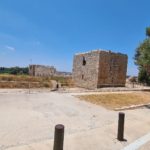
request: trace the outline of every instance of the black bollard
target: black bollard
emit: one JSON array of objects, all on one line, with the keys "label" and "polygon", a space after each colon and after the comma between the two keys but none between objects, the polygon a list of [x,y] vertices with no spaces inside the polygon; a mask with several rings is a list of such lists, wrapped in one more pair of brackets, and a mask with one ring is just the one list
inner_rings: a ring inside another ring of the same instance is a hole
[{"label": "black bollard", "polygon": [[54,142],[54,146],[53,150],[63,150],[64,135],[64,125],[59,124],[55,126],[55,131]]},{"label": "black bollard", "polygon": [[118,132],[117,139],[120,141],[124,141],[124,122],[125,114],[121,112],[119,114],[118,127]]}]

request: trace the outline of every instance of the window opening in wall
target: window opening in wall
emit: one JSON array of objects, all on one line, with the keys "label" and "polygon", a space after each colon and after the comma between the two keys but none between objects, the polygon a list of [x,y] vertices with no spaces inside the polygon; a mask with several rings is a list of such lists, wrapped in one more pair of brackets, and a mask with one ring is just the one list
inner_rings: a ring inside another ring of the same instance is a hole
[{"label": "window opening in wall", "polygon": [[82,81],[84,79],[84,75],[82,75]]},{"label": "window opening in wall", "polygon": [[86,60],[84,56],[83,57],[83,62],[82,63],[84,67],[86,64]]}]

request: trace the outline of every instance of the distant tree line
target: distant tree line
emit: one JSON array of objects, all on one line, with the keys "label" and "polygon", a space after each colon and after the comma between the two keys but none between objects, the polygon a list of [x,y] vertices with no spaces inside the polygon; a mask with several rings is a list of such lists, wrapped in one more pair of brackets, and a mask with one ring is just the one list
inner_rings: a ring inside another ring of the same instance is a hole
[{"label": "distant tree line", "polygon": [[0,67],[0,74],[6,74],[19,75],[24,74],[25,75],[29,74],[29,70],[28,67],[9,67],[11,68],[5,67]]}]

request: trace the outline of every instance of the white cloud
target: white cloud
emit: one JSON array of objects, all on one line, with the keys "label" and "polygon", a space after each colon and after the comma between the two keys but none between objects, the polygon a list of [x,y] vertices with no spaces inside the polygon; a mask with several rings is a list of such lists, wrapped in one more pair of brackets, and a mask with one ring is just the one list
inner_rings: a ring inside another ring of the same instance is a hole
[{"label": "white cloud", "polygon": [[4,47],[8,50],[13,52],[16,51],[15,47],[9,46],[7,45]]}]

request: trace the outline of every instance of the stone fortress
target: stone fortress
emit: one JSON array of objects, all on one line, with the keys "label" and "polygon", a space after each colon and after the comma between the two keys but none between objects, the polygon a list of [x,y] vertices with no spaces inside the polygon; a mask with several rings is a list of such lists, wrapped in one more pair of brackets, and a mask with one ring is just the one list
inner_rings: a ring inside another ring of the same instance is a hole
[{"label": "stone fortress", "polygon": [[112,51],[99,50],[95,50],[89,52],[77,54],[74,56],[73,67],[73,79],[75,83],[76,86],[90,89],[94,89],[102,87],[124,87],[126,82],[127,64],[128,60],[128,56],[124,54],[111,52]]},{"label": "stone fortress", "polygon": [[33,65],[29,65],[29,74],[30,76],[34,76],[39,77],[37,76],[42,77],[50,77],[54,76],[61,77],[71,77],[72,75],[72,73],[68,72],[59,71],[58,72],[56,68],[52,66],[39,65],[35,64],[37,65],[33,64],[35,65],[31,64]]},{"label": "stone fortress", "polygon": [[56,73],[56,69],[52,66],[37,65],[29,65],[29,75],[34,76],[40,76],[45,77],[54,76]]}]

